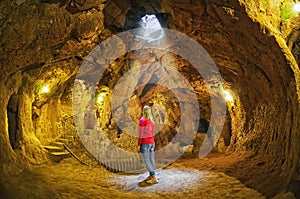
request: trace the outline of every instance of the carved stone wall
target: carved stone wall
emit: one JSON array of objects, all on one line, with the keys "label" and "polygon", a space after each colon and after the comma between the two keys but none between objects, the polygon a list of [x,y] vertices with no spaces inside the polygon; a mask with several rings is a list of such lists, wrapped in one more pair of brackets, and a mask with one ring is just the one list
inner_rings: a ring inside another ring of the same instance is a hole
[{"label": "carved stone wall", "polygon": [[[41,145],[62,134],[63,117],[72,115],[72,90],[75,77],[83,61],[98,44],[119,31],[131,27],[126,20],[137,9],[140,17],[145,13],[151,14],[168,13],[166,27],[185,34],[196,41],[204,47],[218,67],[226,86],[233,93],[234,103],[228,105],[227,125],[215,149],[225,153],[233,151],[246,151],[253,154],[250,158],[228,168],[226,172],[236,177],[249,186],[269,196],[287,189],[290,182],[296,180],[300,149],[299,134],[300,125],[299,88],[299,68],[291,54],[298,55],[298,30],[286,29],[284,36],[274,36],[273,29],[264,29],[262,25],[250,18],[255,13],[259,13],[259,9],[265,9],[266,19],[270,20],[273,15],[278,16],[281,12],[269,12],[273,7],[266,7],[249,2],[246,9],[236,0],[230,1],[188,1],[176,0],[154,1],[105,1],[96,0],[76,1],[15,1],[3,0],[0,6],[0,44],[1,49],[0,60],[1,67],[0,78],[0,89],[2,93],[0,99],[0,174],[7,175],[17,173],[30,164],[39,164],[47,161],[47,155]],[[210,96],[203,80],[190,63],[179,56],[161,51],[127,52],[120,38],[114,45],[103,50],[103,56],[93,60],[99,64],[107,64],[110,50],[124,52],[123,56],[112,62],[99,83],[99,89],[105,86],[112,91],[116,83],[126,72],[141,65],[171,65],[185,77],[196,92],[203,119],[210,121]],[[130,113],[132,121],[137,121],[141,114],[141,107],[148,103],[159,104],[168,111],[165,118],[160,116],[156,123],[167,122],[157,139],[158,147],[164,147],[177,132],[179,114],[178,101],[169,91],[162,87],[151,85],[137,88],[129,100]],[[107,102],[103,108],[105,117],[99,117],[99,122],[118,146],[134,150],[136,139],[123,134],[119,140],[115,140],[117,127],[110,113],[117,110],[111,110]],[[147,85],[152,77],[132,79],[130,83],[134,86],[140,81]],[[43,84],[49,84],[50,92],[42,95],[39,90]],[[274,29],[280,27],[281,21],[269,21]],[[12,98],[16,99],[17,110],[11,111]],[[13,126],[12,120],[16,122],[17,131],[10,131],[8,126]],[[83,125],[92,128],[97,120]],[[11,146],[10,135],[18,137]],[[126,93],[128,88],[121,88],[119,94]],[[180,100],[184,101],[190,97],[183,94]],[[81,95],[94,95],[93,90]],[[288,45],[290,49],[285,44],[285,38],[290,38]],[[254,9],[252,15],[246,12],[250,9]],[[143,54],[143,60],[138,59]],[[183,133],[190,131],[186,128]],[[7,116],[13,113],[14,117]],[[91,67],[87,73],[93,70]]]}]

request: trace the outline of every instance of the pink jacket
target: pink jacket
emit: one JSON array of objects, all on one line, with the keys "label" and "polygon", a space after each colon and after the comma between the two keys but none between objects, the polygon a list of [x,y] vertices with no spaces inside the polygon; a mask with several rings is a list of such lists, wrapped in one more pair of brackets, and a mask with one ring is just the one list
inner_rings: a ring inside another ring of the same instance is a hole
[{"label": "pink jacket", "polygon": [[155,143],[154,139],[155,133],[155,126],[153,121],[145,119],[146,118],[141,118],[139,121],[139,131],[138,146],[141,146],[143,144],[153,144]]}]

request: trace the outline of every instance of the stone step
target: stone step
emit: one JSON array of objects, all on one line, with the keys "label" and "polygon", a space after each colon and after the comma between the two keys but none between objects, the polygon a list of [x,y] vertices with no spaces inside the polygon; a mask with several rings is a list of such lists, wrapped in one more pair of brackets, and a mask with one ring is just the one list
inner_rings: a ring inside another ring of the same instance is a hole
[{"label": "stone step", "polygon": [[51,145],[61,147],[63,147],[64,143],[63,142],[55,141],[56,142],[51,142]]},{"label": "stone step", "polygon": [[51,152],[50,155],[51,159],[55,162],[59,162],[63,159],[68,158],[72,156],[68,151],[65,151],[61,152]]},{"label": "stone step", "polygon": [[59,156],[69,156],[70,158],[71,154],[67,151],[62,151],[64,152],[53,152],[49,153],[52,155]]},{"label": "stone step", "polygon": [[58,137],[57,142],[67,143],[72,142],[72,140],[64,138],[59,138]]},{"label": "stone step", "polygon": [[63,146],[57,146],[49,145],[47,146],[43,146],[45,149],[51,152],[60,152],[65,150]]}]

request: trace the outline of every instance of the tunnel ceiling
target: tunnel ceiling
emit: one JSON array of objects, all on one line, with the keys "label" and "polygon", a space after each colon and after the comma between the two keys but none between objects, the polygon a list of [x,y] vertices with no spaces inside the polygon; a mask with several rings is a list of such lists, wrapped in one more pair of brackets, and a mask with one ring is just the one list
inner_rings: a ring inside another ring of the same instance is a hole
[{"label": "tunnel ceiling", "polygon": [[[22,156],[36,163],[34,158],[39,156],[25,153],[35,144],[39,146],[48,139],[56,137],[61,130],[63,116],[71,114],[71,94],[76,74],[88,54],[100,43],[119,32],[135,27],[136,21],[146,14],[156,14],[160,20],[165,22],[165,27],[183,33],[196,41],[204,47],[218,67],[225,85],[235,98],[234,103],[228,105],[228,117],[231,122],[230,131],[230,143],[220,151],[250,151],[254,154],[252,158],[228,168],[227,172],[240,178],[248,185],[270,196],[286,188],[296,172],[299,156],[299,104],[298,100],[299,74],[299,16],[283,19],[280,8],[281,2],[265,1],[265,4],[258,4],[254,1],[185,1],[181,0],[147,1],[114,0],[106,1],[99,0],[49,1],[3,0],[0,6],[1,14],[0,18],[1,70],[0,77],[2,94],[1,99],[1,132],[0,136],[1,156],[0,162],[15,163],[18,156],[8,145],[7,114],[8,105],[12,106],[11,101],[17,100],[19,128],[21,141],[29,139],[26,133],[35,135],[39,141],[31,138],[29,142],[22,142],[15,149],[23,150]],[[180,56],[162,51],[129,52],[110,63],[104,55],[114,53],[104,49],[102,57],[95,57],[91,62],[99,64],[110,64],[99,84],[99,89],[105,87],[110,91],[125,72],[141,63],[134,62],[138,55],[144,54],[143,60],[137,60],[145,64],[174,64],[176,69],[185,76],[196,92],[205,119],[210,120],[210,97],[204,81],[189,62]],[[136,90],[137,99],[131,99],[133,114],[137,120],[141,103],[145,103],[158,93],[165,94],[165,97],[158,97],[152,100],[164,100],[176,104],[173,94],[163,87],[151,86]],[[49,84],[51,91],[46,95],[40,95],[39,90],[44,84]],[[107,48],[125,52],[118,43]],[[176,61],[170,63],[169,57]],[[137,84],[136,80],[132,80],[132,84]],[[44,153],[39,149],[35,153]],[[104,122],[111,120],[108,116]],[[272,7],[275,3],[279,8]],[[169,48],[175,47],[171,43]],[[92,67],[86,74],[92,71]]]}]

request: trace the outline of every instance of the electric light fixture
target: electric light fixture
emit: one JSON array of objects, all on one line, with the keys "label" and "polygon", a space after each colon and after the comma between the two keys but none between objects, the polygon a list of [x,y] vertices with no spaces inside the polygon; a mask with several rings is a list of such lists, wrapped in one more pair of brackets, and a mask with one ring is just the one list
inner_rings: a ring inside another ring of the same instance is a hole
[{"label": "electric light fixture", "polygon": [[223,90],[224,98],[225,100],[229,102],[233,102],[234,100],[232,96],[227,90]]},{"label": "electric light fixture", "polygon": [[296,5],[295,3],[293,9],[296,13],[300,13],[300,3],[296,3]]},{"label": "electric light fixture", "polygon": [[43,94],[44,93],[49,93],[50,89],[48,84],[44,85],[43,85],[41,89],[41,93]]},{"label": "electric light fixture", "polygon": [[104,101],[104,99],[102,95],[98,95],[100,96],[97,96],[97,103],[100,104]]},{"label": "electric light fixture", "polygon": [[97,94],[96,94],[95,98],[95,102],[99,105],[103,105],[104,99],[106,95],[106,93],[105,92],[101,92]]}]

